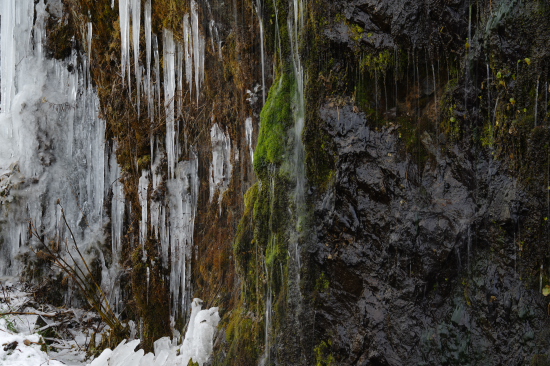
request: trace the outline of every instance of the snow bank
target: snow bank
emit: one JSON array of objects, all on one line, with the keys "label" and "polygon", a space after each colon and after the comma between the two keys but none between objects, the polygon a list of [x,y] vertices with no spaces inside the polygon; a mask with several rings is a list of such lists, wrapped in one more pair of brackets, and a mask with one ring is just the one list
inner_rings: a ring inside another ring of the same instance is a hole
[{"label": "snow bank", "polygon": [[154,356],[152,353],[144,354],[143,350],[133,351],[139,345],[139,340],[134,340],[129,342],[123,341],[113,350],[107,349],[88,366],[174,366],[186,365],[192,360],[202,366],[208,359],[212,353],[213,345],[213,337],[220,319],[217,306],[206,310],[201,310],[202,306],[202,300],[195,298],[192,303],[192,310],[189,324],[182,346],[177,345],[167,337],[163,337],[154,343]]},{"label": "snow bank", "polygon": [[59,366],[66,365],[61,361],[51,360],[45,352],[41,351],[40,338],[39,334],[33,334],[27,335],[23,333],[13,333],[8,330],[8,327],[11,327],[6,319],[0,319],[0,346],[0,364],[14,366],[33,366],[45,364],[52,366]]}]

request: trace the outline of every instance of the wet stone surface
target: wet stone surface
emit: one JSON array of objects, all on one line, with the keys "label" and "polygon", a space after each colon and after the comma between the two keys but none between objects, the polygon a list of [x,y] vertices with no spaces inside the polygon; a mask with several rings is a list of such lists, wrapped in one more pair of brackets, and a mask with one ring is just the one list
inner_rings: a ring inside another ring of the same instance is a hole
[{"label": "wet stone surface", "polygon": [[[500,163],[480,154],[474,158],[457,147],[441,148],[427,132],[421,139],[430,156],[423,167],[404,155],[398,127],[384,127],[376,131],[368,127],[366,117],[349,106],[337,109],[324,106],[319,112],[336,144],[339,159],[334,186],[316,203],[317,241],[313,258],[330,280],[330,288],[320,294],[316,312],[316,329],[323,329],[326,337],[332,339],[339,364],[369,365],[502,364],[516,365],[529,364],[533,356],[548,350],[546,300],[539,292],[527,288],[521,278],[521,264],[513,229],[522,216],[528,214],[530,202],[528,196]],[[493,227],[505,228],[496,236]]]}]

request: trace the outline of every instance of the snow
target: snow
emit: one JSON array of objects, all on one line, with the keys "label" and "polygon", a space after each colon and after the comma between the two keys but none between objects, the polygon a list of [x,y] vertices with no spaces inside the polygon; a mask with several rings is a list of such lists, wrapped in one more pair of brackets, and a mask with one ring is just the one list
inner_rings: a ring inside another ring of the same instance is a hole
[{"label": "snow", "polygon": [[[5,315],[0,318],[0,365],[20,366],[55,365],[53,366],[67,365],[78,366],[83,364],[85,357],[85,344],[89,336],[85,334],[85,330],[77,329],[79,321],[78,316],[83,319],[88,313],[74,309],[58,309],[45,305],[41,305],[43,312],[31,307],[32,301],[32,294],[23,290],[22,284],[18,283],[15,278],[7,277],[1,277],[0,282],[2,293],[0,300],[0,313],[12,312],[27,313],[31,315]],[[57,351],[44,352],[44,340],[38,331],[57,326],[61,323],[67,324],[69,321],[73,328],[74,335],[72,340],[56,339],[52,345]],[[54,315],[59,315],[62,320],[58,321],[53,320]],[[36,326],[39,317],[42,322],[45,326]]]},{"label": "snow", "polygon": [[[134,351],[141,344],[139,339],[122,341],[114,350],[106,349],[96,358],[90,362],[85,361],[85,350],[94,329],[87,329],[82,326],[92,314],[76,309],[60,309],[45,305],[40,305],[49,311],[40,311],[29,306],[32,302],[33,294],[23,291],[23,285],[12,278],[2,277],[0,281],[3,291],[0,300],[0,313],[12,312],[27,313],[31,315],[3,315],[0,320],[0,365],[21,366],[34,366],[45,364],[56,366],[66,365],[75,366],[133,366],[137,365],[152,366],[173,366],[187,365],[190,359],[203,365],[212,354],[214,336],[220,319],[217,306],[203,311],[202,300],[195,298],[191,304],[191,315],[185,336],[182,343],[178,345],[178,339],[161,338],[154,342],[154,353],[144,354],[143,350]],[[72,340],[57,339],[44,351],[44,338],[37,332],[46,328],[55,327],[67,322],[70,318],[70,327],[66,328],[75,335]],[[39,317],[48,324],[41,327],[36,325]],[[51,319],[56,315],[64,317],[58,322]],[[59,351],[51,351],[54,347]]]},{"label": "snow", "polygon": [[207,310],[202,310],[202,300],[195,298],[192,303],[192,308],[190,320],[186,334],[182,346],[176,344],[167,337],[164,337],[154,342],[154,355],[150,353],[144,355],[142,350],[134,351],[140,340],[129,341],[131,342],[122,341],[114,350],[106,349],[99,357],[89,364],[89,366],[133,366],[137,365],[158,366],[175,366],[186,365],[192,360],[202,366],[206,362],[212,353],[213,345],[213,338],[220,319],[218,311],[218,308],[214,307]]},{"label": "snow", "polygon": [[[13,366],[34,366],[44,364],[48,364],[52,366],[61,366],[66,364],[59,361],[51,360],[46,353],[40,350],[40,336],[36,334],[11,333],[7,328],[6,321],[5,319],[0,319],[0,344],[5,345],[0,347],[0,363],[3,364]],[[13,345],[13,349],[8,349],[8,345]]]}]

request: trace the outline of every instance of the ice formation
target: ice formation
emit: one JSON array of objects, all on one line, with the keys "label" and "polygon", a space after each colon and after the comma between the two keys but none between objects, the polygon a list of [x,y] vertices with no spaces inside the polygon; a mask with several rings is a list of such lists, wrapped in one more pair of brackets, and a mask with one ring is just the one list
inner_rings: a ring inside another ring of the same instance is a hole
[{"label": "ice formation", "polygon": [[[131,216],[130,205],[126,205],[122,171],[116,160],[116,143],[105,139],[105,121],[99,118],[99,100],[90,80],[89,56],[75,52],[63,61],[45,58],[42,45],[48,15],[44,1],[24,0],[0,0],[1,19],[0,32],[1,73],[0,78],[0,236],[4,243],[0,248],[0,275],[21,273],[22,265],[16,258],[27,251],[30,245],[36,245],[28,231],[29,219],[41,236],[59,241],[72,240],[68,227],[74,232],[74,239],[83,254],[99,259],[102,272],[102,285],[116,313],[122,310],[118,280],[121,270],[120,264],[125,216]],[[142,84],[151,119],[166,114],[166,145],[161,145],[153,136],[151,151],[151,169],[142,170],[138,194],[141,207],[139,241],[143,246],[151,235],[160,241],[162,264],[170,269],[171,311],[172,317],[182,316],[189,305],[190,260],[199,189],[198,158],[191,147],[187,160],[181,161],[178,124],[174,109],[176,99],[185,93],[184,84],[198,99],[204,75],[204,40],[199,30],[198,5],[192,0],[191,13],[184,17],[184,27],[188,35],[182,43],[175,41],[170,31],[164,29],[162,55],[164,69],[160,69],[159,41],[151,29],[151,0],[145,0],[143,25],[145,29],[146,66],[140,65],[138,40],[141,24],[141,0],[119,0],[123,81],[129,89],[136,80],[138,98]],[[231,174],[230,139],[217,127],[212,143],[217,143],[212,182],[221,191],[226,190]],[[92,50],[93,30],[89,22],[82,39],[89,54]],[[103,252],[106,239],[110,239],[112,254],[105,259]],[[61,9],[61,0],[49,0],[49,9]],[[168,176],[160,169],[165,153],[168,160]],[[181,118],[182,104],[176,104]],[[104,232],[110,219],[110,233]],[[166,189],[165,194],[158,194],[158,189]],[[130,47],[134,52],[132,65]],[[161,75],[165,81],[161,90]],[[165,103],[161,105],[162,93]],[[63,213],[68,225],[64,224]]]},{"label": "ice formation", "polygon": [[166,123],[166,150],[168,162],[168,174],[171,179],[174,174],[175,163],[179,154],[177,143],[178,138],[177,124],[175,124],[174,106],[176,82],[175,77],[175,44],[172,31],[164,28],[163,35],[163,57],[164,63],[163,67],[165,107]]},{"label": "ice formation", "polygon": [[220,128],[216,122],[211,128],[212,160],[210,168],[209,180],[210,196],[211,201],[217,191],[219,191],[219,201],[221,201],[223,194],[228,187],[230,182],[232,173],[231,154],[231,142],[229,137]]},{"label": "ice formation", "polygon": [[148,196],[149,178],[148,180],[149,170],[143,170],[142,175],[139,180],[138,187],[138,194],[140,203],[142,210],[140,225],[140,244],[144,247],[147,238],[148,218]]},{"label": "ice formation", "polygon": [[[62,206],[68,223],[75,235],[75,240],[83,251],[90,250],[103,240],[103,225],[107,219],[103,206],[105,194],[112,188],[105,185],[105,177],[111,174],[106,166],[105,143],[105,122],[98,117],[98,98],[87,79],[87,63],[79,64],[76,51],[64,61],[48,59],[43,56],[42,43],[48,14],[43,0],[35,5],[33,0],[4,0],[0,3],[2,8],[1,35],[1,91],[2,109],[0,115],[0,168],[8,170],[2,179],[9,204],[4,204],[0,209],[1,234],[5,244],[1,247],[0,264],[0,274],[20,273],[20,263],[14,258],[26,250],[26,243],[33,242],[28,230],[29,219],[45,238],[68,238],[68,230],[61,218],[59,202]],[[91,47],[92,28],[88,27],[87,38]],[[34,26],[33,17],[35,9],[36,13]]]},{"label": "ice formation", "polygon": [[253,128],[252,119],[253,118],[249,117],[245,120],[245,125],[246,139],[249,149],[251,161],[252,163],[254,160],[253,137]]},{"label": "ice formation", "polygon": [[129,51],[130,35],[130,5],[129,0],[119,0],[119,13],[121,36],[121,55],[122,77],[124,83],[127,77],[127,81],[130,88],[131,87],[130,80],[130,55]]},{"label": "ice formation", "polygon": [[153,121],[154,115],[154,108],[153,103],[154,97],[154,93],[152,89],[151,71],[152,49],[152,21],[151,4],[151,0],[146,0],[144,12],[144,22],[146,45],[146,74],[145,85],[149,118]]},{"label": "ice formation", "polygon": [[[132,17],[132,40],[134,55],[134,70],[136,82],[136,94],[138,116],[139,115],[140,107],[141,79],[141,70],[139,64],[139,42],[140,38],[141,4],[141,0],[131,0],[130,6]],[[130,79],[128,82],[130,83]]]},{"label": "ice formation", "polygon": [[154,356],[152,353],[144,354],[143,350],[134,351],[140,340],[134,340],[127,343],[123,341],[113,350],[107,349],[88,366],[92,366],[171,366],[187,365],[191,359],[201,365],[208,361],[213,349],[213,338],[220,319],[218,311],[218,308],[214,307],[207,310],[201,310],[202,306],[202,300],[198,299],[194,299],[192,303],[192,309],[190,319],[185,337],[182,344],[178,345],[167,337],[161,338],[154,343]]}]

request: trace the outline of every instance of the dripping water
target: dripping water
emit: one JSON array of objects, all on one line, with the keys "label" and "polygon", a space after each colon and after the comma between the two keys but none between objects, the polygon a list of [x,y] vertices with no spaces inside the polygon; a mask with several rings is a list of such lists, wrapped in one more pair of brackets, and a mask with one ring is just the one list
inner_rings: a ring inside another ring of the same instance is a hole
[{"label": "dripping water", "polygon": [[536,88],[535,99],[535,105],[534,120],[534,124],[535,128],[537,126],[538,110],[538,102],[539,90],[540,74],[537,78]]}]

